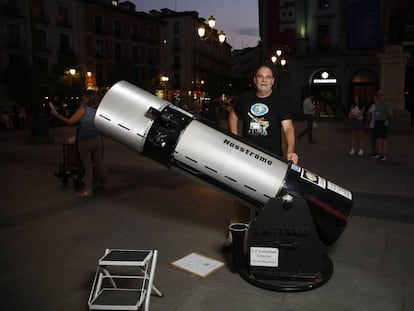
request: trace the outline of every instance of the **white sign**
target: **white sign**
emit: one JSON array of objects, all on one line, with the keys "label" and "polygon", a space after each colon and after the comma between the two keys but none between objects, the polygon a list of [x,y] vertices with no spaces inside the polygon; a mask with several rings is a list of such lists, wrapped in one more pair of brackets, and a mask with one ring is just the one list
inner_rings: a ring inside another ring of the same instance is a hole
[{"label": "white sign", "polygon": [[172,265],[196,275],[201,277],[205,277],[214,271],[224,266],[224,263],[220,261],[201,255],[197,253],[192,253],[180,259],[173,262]]},{"label": "white sign", "polygon": [[263,247],[251,247],[250,250],[250,266],[259,266],[274,267],[278,267],[279,255],[279,249],[277,248]]}]

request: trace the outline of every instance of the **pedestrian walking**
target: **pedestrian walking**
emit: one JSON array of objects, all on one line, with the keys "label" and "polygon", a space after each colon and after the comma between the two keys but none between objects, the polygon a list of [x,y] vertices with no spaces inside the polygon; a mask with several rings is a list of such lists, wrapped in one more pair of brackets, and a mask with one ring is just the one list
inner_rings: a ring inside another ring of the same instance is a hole
[{"label": "pedestrian walking", "polygon": [[315,106],[313,102],[314,97],[314,93],[309,93],[304,100],[302,105],[306,123],[306,127],[298,136],[298,140],[300,141],[302,137],[306,134],[307,134],[309,142],[315,144],[316,142],[313,138],[314,117],[315,111]]}]

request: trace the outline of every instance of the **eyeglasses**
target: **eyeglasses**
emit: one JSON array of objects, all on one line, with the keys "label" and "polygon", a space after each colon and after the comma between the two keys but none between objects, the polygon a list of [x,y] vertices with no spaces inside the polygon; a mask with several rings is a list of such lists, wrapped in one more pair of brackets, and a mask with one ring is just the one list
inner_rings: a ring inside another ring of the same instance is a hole
[{"label": "eyeglasses", "polygon": [[268,80],[273,78],[273,77],[272,75],[268,75],[256,74],[256,78],[259,79],[264,79]]}]

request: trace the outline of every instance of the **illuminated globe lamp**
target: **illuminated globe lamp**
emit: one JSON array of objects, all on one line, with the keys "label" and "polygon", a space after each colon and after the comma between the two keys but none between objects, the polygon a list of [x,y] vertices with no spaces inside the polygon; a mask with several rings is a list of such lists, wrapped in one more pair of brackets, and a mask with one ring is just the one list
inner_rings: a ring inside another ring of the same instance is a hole
[{"label": "illuminated globe lamp", "polygon": [[274,65],[281,65],[283,68],[286,65],[287,61],[283,56],[282,58],[282,50],[278,49],[279,50],[276,50],[274,55],[271,56],[271,60]]},{"label": "illuminated globe lamp", "polygon": [[[201,39],[205,41],[209,40],[213,40],[216,39],[214,30],[216,23],[216,19],[212,16],[210,16],[208,20],[208,31],[206,28],[204,24],[200,25],[197,30],[197,33],[200,38]],[[220,44],[224,43],[226,39],[226,37],[225,33],[221,30],[217,35],[217,38]]]}]

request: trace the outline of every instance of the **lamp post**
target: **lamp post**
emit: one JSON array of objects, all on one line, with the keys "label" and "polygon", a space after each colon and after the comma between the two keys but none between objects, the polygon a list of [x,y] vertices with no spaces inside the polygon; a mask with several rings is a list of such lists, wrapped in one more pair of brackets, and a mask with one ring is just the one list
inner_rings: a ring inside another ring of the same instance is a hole
[{"label": "lamp post", "polygon": [[166,91],[167,88],[166,85],[169,80],[169,77],[164,75],[161,78],[161,79],[163,86],[163,99],[167,100],[167,96]]},{"label": "lamp post", "polygon": [[278,92],[280,95],[280,80],[281,82],[280,73],[280,68],[282,68],[286,66],[287,62],[286,58],[283,56],[281,55],[283,54],[282,50],[278,49],[277,49],[273,55],[271,56],[271,60],[274,66],[276,67],[277,71],[277,79],[278,79],[277,83],[278,87]]},{"label": "lamp post", "polygon": [[211,55],[220,55],[220,52],[218,46],[222,46],[226,42],[226,37],[225,33],[221,29],[219,32],[215,29],[216,25],[216,19],[212,16],[210,16],[205,24],[204,20],[200,23],[197,29],[197,33],[200,40],[205,43],[200,50],[201,60],[198,64],[201,69],[201,71],[207,74],[207,80],[203,77],[199,77],[196,81],[203,81],[202,85],[208,93],[209,96],[211,97],[214,92],[213,81],[216,81],[220,71],[219,67],[220,65],[217,60],[212,59]]},{"label": "lamp post", "polygon": [[69,72],[71,79],[71,91],[73,97],[74,89],[74,77],[76,73],[76,69],[75,68],[71,68],[70,67]]},{"label": "lamp post", "polygon": [[87,71],[86,74],[86,89],[89,90],[95,90],[95,86],[93,74],[91,71]]}]

